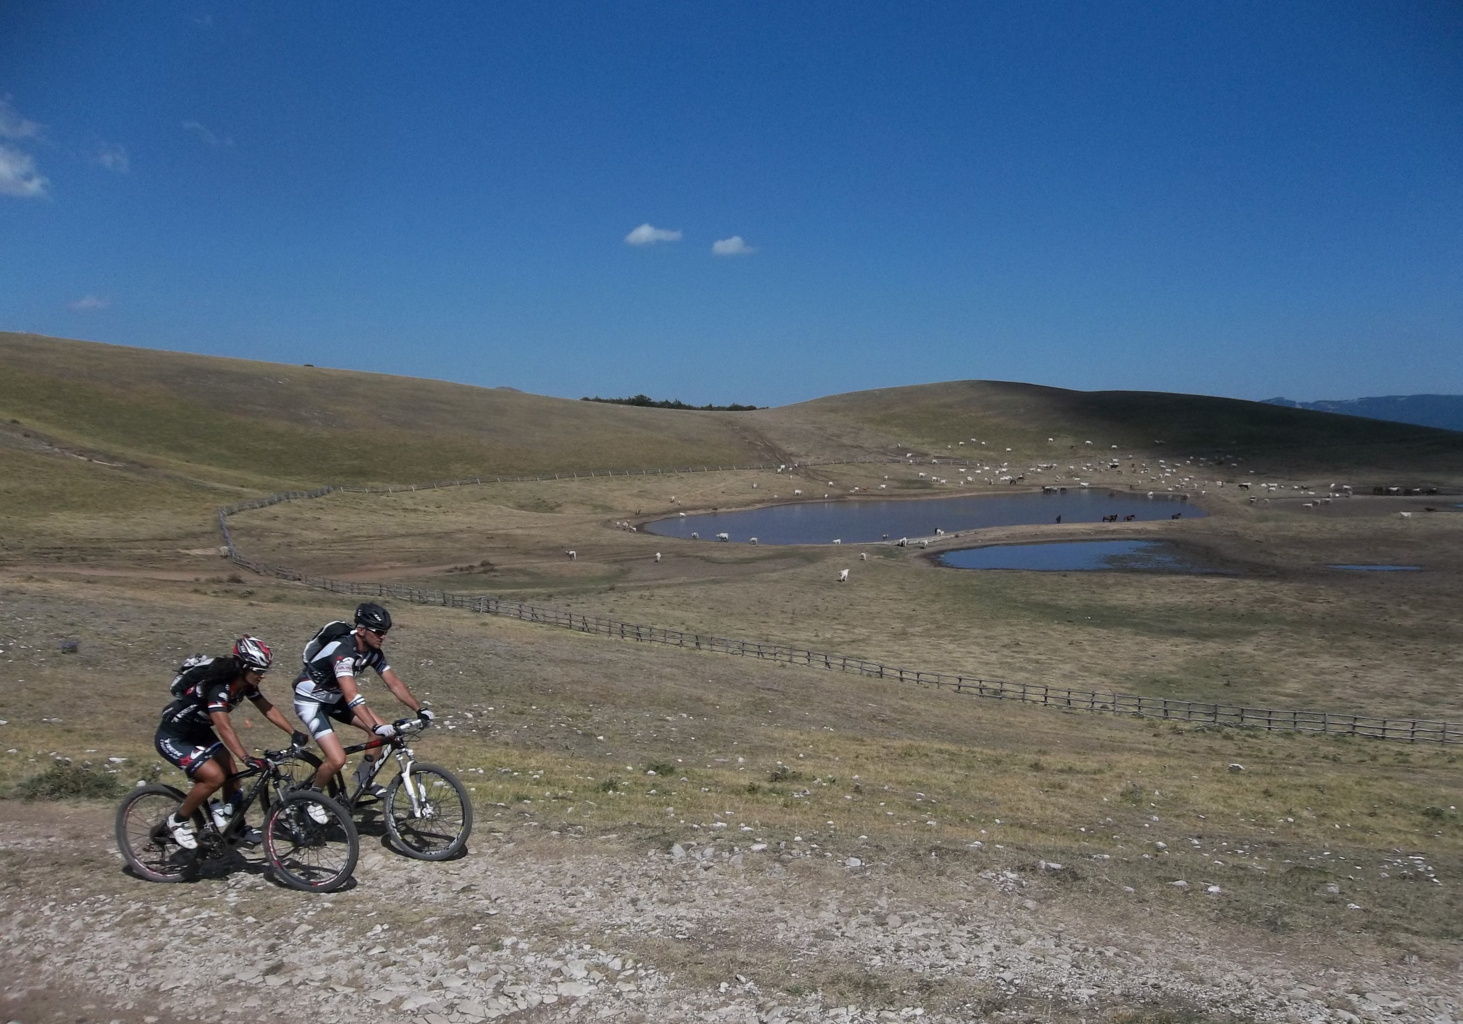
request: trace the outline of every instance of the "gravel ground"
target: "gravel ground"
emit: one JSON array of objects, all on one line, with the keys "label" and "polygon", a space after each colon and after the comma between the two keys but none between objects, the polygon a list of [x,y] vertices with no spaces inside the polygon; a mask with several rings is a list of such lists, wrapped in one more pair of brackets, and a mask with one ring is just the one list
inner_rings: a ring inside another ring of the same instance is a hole
[{"label": "gravel ground", "polygon": [[933,884],[875,865],[791,861],[726,840],[702,846],[644,849],[612,837],[540,836],[530,824],[481,823],[468,856],[434,865],[405,860],[365,835],[356,889],[329,896],[305,896],[276,887],[257,859],[239,858],[190,885],[160,886],[128,877],[110,840],[111,808],[101,805],[32,805],[0,801],[0,940],[10,952],[0,996],[0,1013],[21,1021],[311,1020],[329,1023],[348,1019],[463,1024],[485,1020],[739,1021],[1054,1020],[1453,1021],[1463,1010],[1463,984],[1413,965],[1350,967],[1312,951],[1237,948],[1223,937],[1186,933],[1149,919],[1142,928],[1069,921],[1061,907],[1030,899],[1021,876],[970,864]]}]

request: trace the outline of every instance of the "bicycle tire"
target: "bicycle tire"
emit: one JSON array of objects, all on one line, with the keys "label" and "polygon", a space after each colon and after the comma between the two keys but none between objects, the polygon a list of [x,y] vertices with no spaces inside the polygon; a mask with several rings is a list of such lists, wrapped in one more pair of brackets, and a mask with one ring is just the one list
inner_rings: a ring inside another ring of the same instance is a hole
[{"label": "bicycle tire", "polygon": [[[132,789],[119,804],[115,821],[117,843],[126,863],[139,876],[152,882],[175,883],[189,880],[197,875],[204,852],[201,848],[189,851],[179,846],[166,831],[165,819],[174,813],[185,798],[181,791],[167,784],[154,783]],[[205,826],[201,810],[193,815],[195,833],[201,835]]]},{"label": "bicycle tire", "polygon": [[437,765],[419,762],[411,767],[410,773],[414,780],[421,779],[421,792],[425,797],[425,812],[420,818],[414,814],[410,796],[404,792],[404,775],[398,774],[388,787],[384,805],[385,824],[394,846],[405,855],[421,860],[440,861],[456,856],[464,847],[471,833],[473,822],[472,804],[466,789],[453,773]]},{"label": "bicycle tire", "polygon": [[[264,843],[265,855],[279,881],[290,888],[308,892],[332,892],[344,886],[351,878],[359,853],[359,839],[350,815],[338,802],[315,791],[293,791],[282,794],[265,818]],[[329,820],[322,825],[314,821],[305,808],[312,803],[325,809]]]}]

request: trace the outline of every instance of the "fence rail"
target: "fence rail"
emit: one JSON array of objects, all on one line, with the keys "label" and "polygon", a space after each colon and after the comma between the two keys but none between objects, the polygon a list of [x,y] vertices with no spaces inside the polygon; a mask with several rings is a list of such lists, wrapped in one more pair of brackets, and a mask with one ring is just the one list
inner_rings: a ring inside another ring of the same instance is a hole
[{"label": "fence rail", "polygon": [[[1437,721],[1389,718],[1320,711],[1270,709],[995,680],[963,675],[913,670],[859,658],[794,646],[736,639],[584,615],[482,595],[462,594],[398,584],[341,581],[246,557],[235,547],[228,521],[231,515],[288,501],[313,499],[337,492],[390,493],[485,483],[555,479],[551,477],[483,477],[410,486],[327,486],[308,491],[287,491],[218,509],[219,523],[231,562],[251,572],[351,596],[389,598],[410,603],[443,606],[617,638],[850,673],[940,689],[957,694],[1032,703],[1074,712],[1108,713],[1207,725],[1445,744],[1463,744],[1463,725]],[[604,471],[603,475],[640,475],[656,471]],[[890,461],[869,459],[819,465]]]}]

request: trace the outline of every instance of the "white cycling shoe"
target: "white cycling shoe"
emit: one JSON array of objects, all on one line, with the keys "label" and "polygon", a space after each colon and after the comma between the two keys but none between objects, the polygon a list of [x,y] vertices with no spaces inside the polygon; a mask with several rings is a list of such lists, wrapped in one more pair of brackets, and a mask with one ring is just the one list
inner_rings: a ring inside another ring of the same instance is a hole
[{"label": "white cycling shoe", "polygon": [[166,825],[172,838],[181,848],[191,851],[198,849],[198,842],[190,822],[179,820],[174,813],[167,818]]},{"label": "white cycling shoe", "polygon": [[310,819],[317,824],[324,825],[330,823],[331,817],[326,807],[319,803],[312,801],[305,803],[305,810]]}]

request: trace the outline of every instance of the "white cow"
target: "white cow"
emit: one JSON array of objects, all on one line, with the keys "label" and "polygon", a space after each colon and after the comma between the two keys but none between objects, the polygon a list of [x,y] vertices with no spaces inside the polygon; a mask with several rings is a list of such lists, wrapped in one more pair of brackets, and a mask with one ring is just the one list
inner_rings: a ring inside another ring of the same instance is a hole
[{"label": "white cow", "polygon": [[566,555],[572,560],[577,560],[577,551],[573,550],[567,550]]},{"label": "white cow", "polygon": [[843,569],[839,571],[838,582],[842,583],[847,581],[849,576],[849,569]]},{"label": "white cow", "polygon": [[660,552],[656,552],[654,558],[655,562],[658,563],[662,560],[662,556]]},{"label": "white cow", "polygon": [[867,561],[868,557],[867,553],[861,553],[860,557],[862,561]]}]

